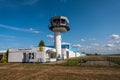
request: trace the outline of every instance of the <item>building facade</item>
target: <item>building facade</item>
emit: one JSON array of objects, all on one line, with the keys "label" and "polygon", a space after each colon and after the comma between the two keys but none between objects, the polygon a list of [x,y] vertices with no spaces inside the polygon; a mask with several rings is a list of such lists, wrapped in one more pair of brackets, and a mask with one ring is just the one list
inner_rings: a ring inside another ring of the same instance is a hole
[{"label": "building facade", "polygon": [[[21,48],[9,49],[8,62],[24,62],[22,63],[27,62],[52,62],[57,60],[58,58],[59,60],[59,56],[56,57],[56,51],[54,47],[53,46],[49,47],[51,46],[47,47],[44,47],[42,51],[39,50],[39,47],[27,48]],[[74,57],[84,56],[84,54],[83,54],[78,50],[77,49],[73,48],[69,45],[63,45],[61,46],[62,48],[62,52],[61,50],[62,54],[62,59],[66,59]]]}]

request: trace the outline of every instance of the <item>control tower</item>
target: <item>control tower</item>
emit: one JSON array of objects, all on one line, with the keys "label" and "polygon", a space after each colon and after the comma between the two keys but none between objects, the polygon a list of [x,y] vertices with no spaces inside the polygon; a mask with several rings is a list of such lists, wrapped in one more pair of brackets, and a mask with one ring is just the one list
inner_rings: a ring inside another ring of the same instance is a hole
[{"label": "control tower", "polygon": [[55,16],[56,17],[52,17],[50,20],[50,24],[49,29],[54,32],[54,45],[56,49],[57,55],[57,59],[62,59],[61,46],[61,33],[66,32],[70,30],[70,26],[68,25],[69,21],[67,18],[68,17],[60,16]]}]

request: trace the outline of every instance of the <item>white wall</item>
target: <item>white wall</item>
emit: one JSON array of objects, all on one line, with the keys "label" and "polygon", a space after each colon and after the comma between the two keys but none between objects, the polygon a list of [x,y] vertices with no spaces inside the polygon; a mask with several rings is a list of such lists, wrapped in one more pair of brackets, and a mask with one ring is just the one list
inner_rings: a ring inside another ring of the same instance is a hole
[{"label": "white wall", "polygon": [[18,52],[14,53],[9,53],[8,58],[8,62],[22,62],[23,58],[23,53],[21,52]]},{"label": "white wall", "polygon": [[[46,62],[48,58],[49,61],[50,59],[46,53],[47,50],[50,49],[54,51],[56,50],[53,48],[45,47],[43,51],[39,51],[39,48],[37,47],[34,48],[29,49],[31,50],[27,49],[29,50],[24,49],[26,50],[23,49],[23,51],[18,49],[10,49],[9,52],[8,58],[8,62],[23,62],[23,54],[24,52],[28,54],[30,51],[30,53],[34,53],[34,59],[29,59],[29,58],[28,56],[28,61],[31,62]],[[67,59],[67,54],[66,54],[68,50],[69,54],[69,58],[76,57],[82,56],[81,55],[80,53],[76,53],[72,51],[71,51],[68,49],[62,49],[62,55],[63,59]]]},{"label": "white wall", "polygon": [[62,49],[62,55],[63,59],[67,59],[67,57],[66,53],[67,49]]},{"label": "white wall", "polygon": [[43,52],[36,52],[36,62],[42,62],[42,56]]},{"label": "white wall", "polygon": [[76,52],[76,57],[80,57],[82,55],[80,53]]},{"label": "white wall", "polygon": [[64,59],[67,59],[67,55],[66,52],[69,51],[69,58],[77,57],[81,56],[81,54],[77,52],[70,51],[69,49],[62,49],[62,54]]},{"label": "white wall", "polygon": [[57,54],[57,58],[60,54],[60,60],[61,58],[61,33],[59,32],[54,32],[54,45],[56,49]]}]

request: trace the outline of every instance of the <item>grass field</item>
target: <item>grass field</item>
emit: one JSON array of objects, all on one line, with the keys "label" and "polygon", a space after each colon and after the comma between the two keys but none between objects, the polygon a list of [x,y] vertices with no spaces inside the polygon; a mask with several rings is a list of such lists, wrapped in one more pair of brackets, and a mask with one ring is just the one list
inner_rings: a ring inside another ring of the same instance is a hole
[{"label": "grass field", "polygon": [[75,66],[80,65],[83,66],[81,65],[88,66],[119,66],[120,64],[120,56],[84,56],[86,57],[82,57],[67,59],[66,61],[66,65],[73,66],[77,65]]},{"label": "grass field", "polygon": [[28,64],[24,63],[25,64],[19,63],[0,63],[0,80],[120,80],[120,67],[118,66],[111,66],[107,67],[109,66],[104,67],[106,66],[103,66],[99,67],[101,66],[96,67],[94,66],[90,67],[86,66],[82,67],[84,66],[67,66],[52,64],[43,64],[27,63]]}]

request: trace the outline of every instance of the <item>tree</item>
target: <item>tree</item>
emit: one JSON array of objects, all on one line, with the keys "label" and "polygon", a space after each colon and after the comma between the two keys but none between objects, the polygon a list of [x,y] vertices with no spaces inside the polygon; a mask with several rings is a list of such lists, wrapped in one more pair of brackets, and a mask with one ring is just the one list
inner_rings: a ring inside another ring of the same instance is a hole
[{"label": "tree", "polygon": [[41,40],[38,46],[40,51],[43,51],[45,46],[45,44],[43,40]]},{"label": "tree", "polygon": [[38,46],[38,47],[43,46],[45,46],[45,44],[43,40],[41,40]]},{"label": "tree", "polygon": [[8,62],[8,56],[9,50],[8,48],[6,52],[2,57],[2,58],[0,62],[4,63],[7,62]]}]

